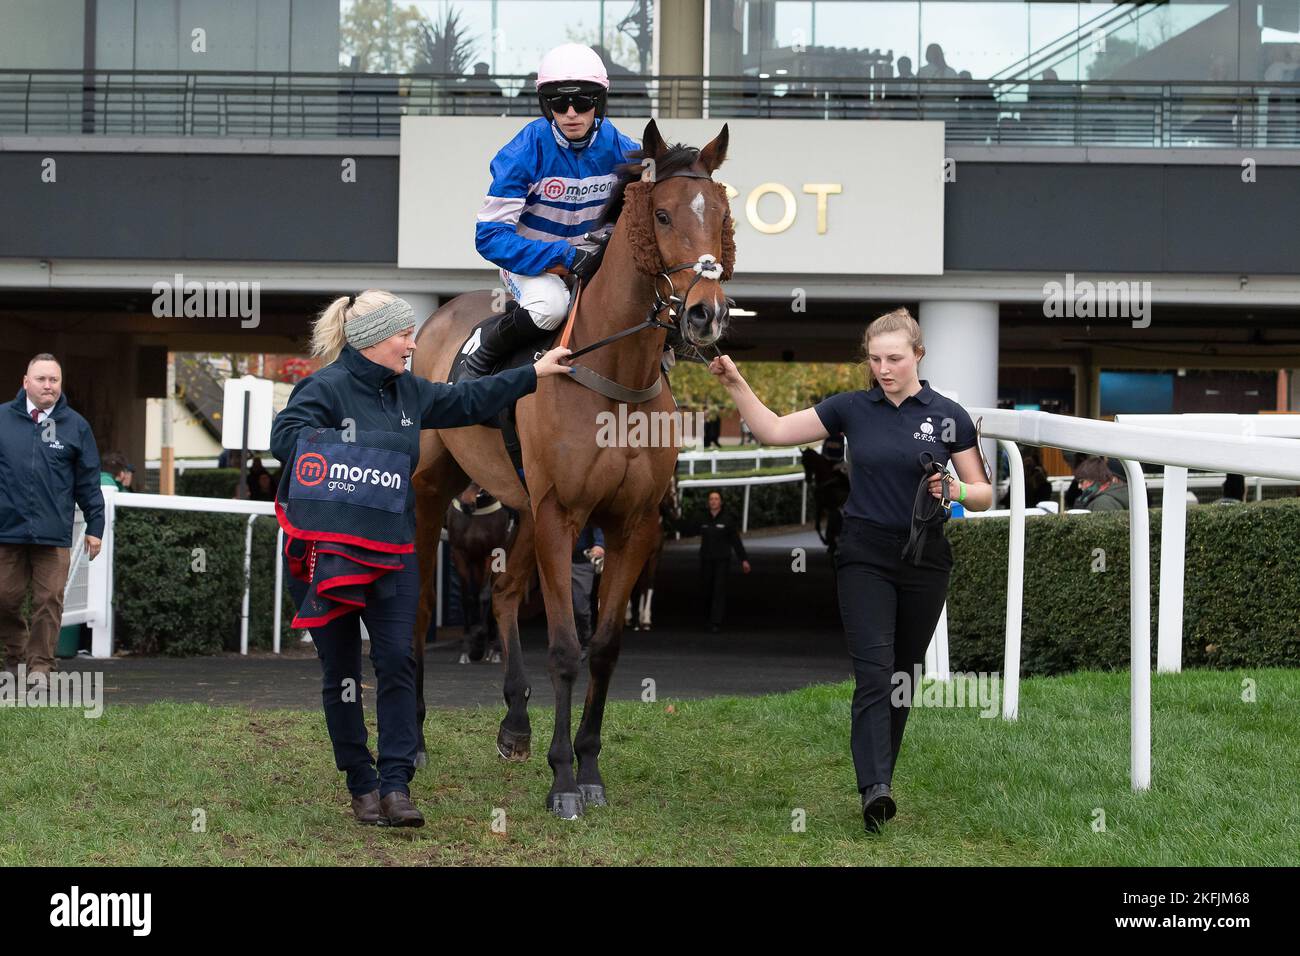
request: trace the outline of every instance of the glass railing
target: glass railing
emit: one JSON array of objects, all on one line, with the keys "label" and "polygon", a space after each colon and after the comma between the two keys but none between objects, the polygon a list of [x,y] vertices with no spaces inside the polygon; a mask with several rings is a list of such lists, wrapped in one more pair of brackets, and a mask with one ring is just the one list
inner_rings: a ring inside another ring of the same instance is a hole
[{"label": "glass railing", "polygon": [[[1073,145],[1151,147],[1300,147],[1300,83],[985,81],[946,79],[879,79],[663,76],[644,79],[642,86],[610,96],[609,113],[615,117],[791,118],[813,120],[943,120],[948,143],[1000,145]],[[294,138],[397,138],[403,115],[538,116],[537,99],[522,76],[493,76],[494,87],[467,84],[463,77],[364,74],[0,71],[0,135],[66,135]]]}]

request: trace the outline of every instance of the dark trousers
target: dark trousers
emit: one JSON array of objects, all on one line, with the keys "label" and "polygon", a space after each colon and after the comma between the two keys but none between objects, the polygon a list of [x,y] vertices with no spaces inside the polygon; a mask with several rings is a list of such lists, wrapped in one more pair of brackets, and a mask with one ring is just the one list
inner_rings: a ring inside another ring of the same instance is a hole
[{"label": "dark trousers", "polygon": [[847,516],[838,542],[835,560],[839,603],[856,682],[852,703],[850,745],[860,792],[877,783],[891,783],[911,705],[911,693],[904,693],[902,706],[895,706],[895,672],[907,675],[906,689],[914,691],[916,667],[922,663],[945,601],[952,562],[951,547],[940,531],[932,531],[922,554],[922,566],[914,566],[899,557],[909,533],[893,531]]},{"label": "dark trousers", "polygon": [[[70,564],[70,548],[51,545],[19,544],[0,544],[0,641],[3,645],[3,667],[16,672],[20,664],[26,664],[27,673],[49,673],[54,669],[56,648],[61,625],[65,588],[68,580]],[[32,595],[29,628],[20,611],[30,585]]]},{"label": "dark trousers", "polygon": [[730,565],[730,555],[721,559],[701,559],[701,578],[704,604],[708,607],[709,621],[710,626],[721,626],[725,617],[727,579]]},{"label": "dark trousers", "polygon": [[[415,554],[404,555],[405,569],[390,573],[397,576],[395,593],[388,597],[376,597],[374,585],[367,589],[365,608],[338,617],[310,631],[322,666],[322,703],[338,769],[346,773],[348,790],[356,797],[379,789],[381,798],[396,790],[409,794],[409,783],[414,774],[418,735],[415,687],[416,665],[413,653],[413,635],[419,596],[419,573]],[[370,752],[362,702],[362,643],[359,624],[364,621],[370,640],[370,657],[376,673],[376,695],[378,763]],[[307,585],[285,573],[296,606],[306,593]]]}]

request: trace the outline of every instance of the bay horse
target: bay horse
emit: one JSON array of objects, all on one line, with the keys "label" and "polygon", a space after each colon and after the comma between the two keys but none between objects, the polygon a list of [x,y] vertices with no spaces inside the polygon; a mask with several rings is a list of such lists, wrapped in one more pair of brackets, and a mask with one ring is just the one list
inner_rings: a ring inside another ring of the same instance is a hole
[{"label": "bay horse", "polygon": [[[545,807],[567,820],[608,801],[598,763],[606,698],[620,647],[624,611],[633,583],[660,533],[655,514],[676,469],[677,444],[606,439],[610,418],[619,419],[620,402],[607,394],[635,395],[623,409],[661,422],[677,410],[670,389],[663,387],[661,360],[669,330],[690,350],[713,346],[725,331],[730,313],[721,283],[730,277],[734,262],[734,227],[724,186],[711,178],[727,155],[728,127],[703,148],[665,144],[653,119],[646,125],[637,161],[622,168],[605,216],[615,223],[598,272],[575,293],[561,343],[574,348],[573,363],[593,385],[548,376],[515,406],[525,480],[514,470],[499,430],[481,426],[422,431],[420,461],[413,479],[417,497],[417,549],[421,563],[422,599],[414,635],[422,753],[424,637],[433,607],[433,565],[440,524],[449,501],[472,479],[519,513],[519,530],[493,588],[493,611],[503,643],[505,714],[497,735],[497,752],[507,760],[527,760],[532,740],[527,704],[531,692],[520,649],[517,609],[534,568],[539,572],[548,625],[548,669],[555,695],[554,730],[547,758],[554,776]],[[572,692],[581,659],[572,606],[571,553],[579,531],[591,520],[603,530],[607,555],[599,591],[599,611],[589,651],[590,681],[576,737],[571,739]],[[494,311],[500,293],[485,290],[460,295],[439,308],[420,329],[412,371],[432,381],[445,381],[456,355],[475,324]]]},{"label": "bay horse", "polygon": [[[818,536],[826,546],[831,556],[835,554],[838,538],[843,522],[841,510],[848,498],[850,489],[848,476],[830,460],[812,448],[804,448],[801,455],[806,481],[812,485],[815,510],[814,526]],[[826,516],[826,531],[824,535],[821,527],[823,516]]]},{"label": "bay horse", "polygon": [[651,631],[652,621],[652,604],[658,565],[662,555],[666,536],[674,531],[682,516],[675,474],[669,488],[659,506],[658,519],[660,534],[633,586],[624,625],[631,624],[633,630]]},{"label": "bay horse", "polygon": [[495,663],[501,661],[499,637],[491,611],[492,566],[504,560],[517,526],[514,513],[473,482],[465,491],[453,500],[445,515],[450,557],[461,582],[461,599],[464,634],[458,663],[463,664],[480,661]]}]

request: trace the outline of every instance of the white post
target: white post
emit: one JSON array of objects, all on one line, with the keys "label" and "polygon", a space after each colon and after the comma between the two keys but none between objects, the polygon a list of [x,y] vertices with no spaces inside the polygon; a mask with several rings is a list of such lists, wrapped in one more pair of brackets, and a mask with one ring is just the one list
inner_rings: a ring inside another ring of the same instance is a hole
[{"label": "white post", "polygon": [[1177,673],[1181,671],[1181,647],[1183,634],[1185,561],[1186,493],[1188,468],[1168,464],[1164,470],[1164,484],[1162,500],[1161,565],[1160,571],[1157,655],[1157,672],[1162,673]]},{"label": "white post", "polygon": [[924,666],[925,675],[941,681],[951,680],[948,651],[948,637],[945,602],[931,640],[925,653]]},{"label": "white post", "polygon": [[275,654],[281,653],[281,639],[283,580],[283,564],[284,532],[282,527],[278,527],[275,557],[275,584],[273,618],[273,650]]},{"label": "white post", "polygon": [[747,528],[750,500],[750,495],[751,485],[747,484],[744,487],[742,526],[742,533],[747,533]]},{"label": "white post", "polygon": [[801,514],[800,525],[806,524],[808,486],[806,475],[802,482],[801,501]]},{"label": "white post", "polygon": [[1151,784],[1151,690],[1150,665],[1149,524],[1145,480],[1140,464],[1125,458],[1123,462],[1128,479],[1130,504],[1130,604],[1131,686],[1131,786],[1134,791],[1149,791]]},{"label": "white post", "polygon": [[248,639],[251,575],[251,556],[253,529],[253,525],[256,519],[256,514],[249,514],[246,526],[246,541],[243,570],[244,574],[244,584],[241,613],[240,650],[241,655],[248,655]]},{"label": "white post", "polygon": [[87,602],[89,622],[92,632],[92,656],[96,658],[111,658],[113,653],[112,569],[114,546],[115,499],[118,493],[116,488],[102,488],[105,505],[102,544],[100,555],[88,564],[88,581]]},{"label": "white post", "polygon": [[1003,704],[1002,715],[1005,720],[1018,720],[1018,702],[1023,604],[1024,540],[1024,483],[1023,462],[1016,443],[1008,440],[999,440],[998,444],[1007,452],[1010,471],[1010,515],[1006,617],[1006,637],[1003,676]]}]

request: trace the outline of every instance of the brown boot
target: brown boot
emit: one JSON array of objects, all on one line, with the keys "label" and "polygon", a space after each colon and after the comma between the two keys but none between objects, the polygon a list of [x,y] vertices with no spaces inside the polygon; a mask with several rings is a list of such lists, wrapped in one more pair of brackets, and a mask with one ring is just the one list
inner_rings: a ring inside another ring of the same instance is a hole
[{"label": "brown boot", "polygon": [[354,796],[351,802],[353,814],[358,823],[369,825],[377,825],[384,821],[384,817],[381,807],[378,790],[359,796]]},{"label": "brown boot", "polygon": [[411,802],[408,795],[400,791],[392,791],[380,801],[381,811],[388,825],[397,827],[401,826],[420,827],[424,826],[424,818]]}]

